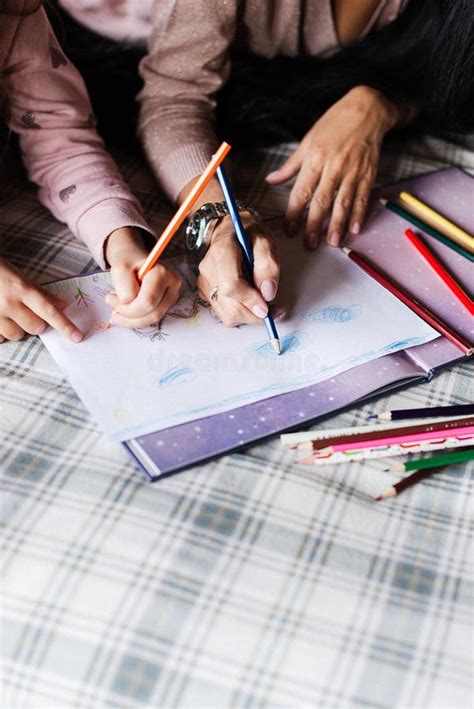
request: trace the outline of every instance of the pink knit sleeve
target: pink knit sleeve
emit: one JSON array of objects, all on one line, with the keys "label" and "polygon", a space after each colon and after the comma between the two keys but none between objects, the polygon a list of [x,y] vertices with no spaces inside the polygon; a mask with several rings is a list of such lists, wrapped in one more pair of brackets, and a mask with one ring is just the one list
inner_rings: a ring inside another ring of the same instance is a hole
[{"label": "pink knit sleeve", "polygon": [[103,251],[104,241],[111,232],[119,227],[134,226],[150,231],[143,217],[139,203],[129,190],[113,160],[108,154],[94,128],[94,119],[85,87],[80,76],[61,51],[45,13],[42,8],[34,14],[20,18],[8,64],[3,75],[10,110],[9,123],[12,130],[19,134],[23,157],[30,179],[39,185],[39,200],[61,221],[67,223],[72,232],[84,241],[101,267],[105,267]]},{"label": "pink knit sleeve", "polygon": [[148,56],[142,61],[141,70],[145,83],[141,96],[141,110],[139,130],[147,156],[156,176],[171,199],[175,200],[182,188],[204,169],[217,146],[214,124],[215,94],[226,80],[230,69],[229,50],[235,32],[238,0],[161,0],[155,6],[155,15]]}]

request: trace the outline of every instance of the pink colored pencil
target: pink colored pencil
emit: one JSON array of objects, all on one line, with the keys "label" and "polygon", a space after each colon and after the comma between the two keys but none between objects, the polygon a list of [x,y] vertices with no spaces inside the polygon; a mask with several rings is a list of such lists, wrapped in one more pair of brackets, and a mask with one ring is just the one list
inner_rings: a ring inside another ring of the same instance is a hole
[{"label": "pink colored pencil", "polygon": [[404,443],[443,439],[450,437],[458,437],[464,435],[469,436],[474,435],[474,426],[465,426],[463,427],[450,429],[449,431],[436,431],[381,438],[377,438],[366,441],[350,442],[338,444],[322,449],[318,452],[323,453],[341,452],[356,450],[375,448],[379,446],[389,446]]},{"label": "pink colored pencil", "polygon": [[425,453],[430,453],[434,451],[456,449],[474,445],[474,436],[465,436],[457,438],[450,436],[444,439],[440,439],[429,441],[400,444],[385,447],[385,446],[369,449],[364,449],[341,452],[330,453],[322,455],[320,451],[315,452],[311,457],[300,459],[296,462],[310,466],[322,466],[333,465],[339,463],[354,463],[383,458],[394,457]]}]

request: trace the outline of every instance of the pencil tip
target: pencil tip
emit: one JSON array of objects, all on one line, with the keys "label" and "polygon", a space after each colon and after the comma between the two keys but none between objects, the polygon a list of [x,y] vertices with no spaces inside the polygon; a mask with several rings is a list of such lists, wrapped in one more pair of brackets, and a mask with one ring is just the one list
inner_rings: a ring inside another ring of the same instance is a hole
[{"label": "pencil tip", "polygon": [[275,338],[271,340],[271,343],[274,349],[279,356],[281,353],[281,345],[280,340]]},{"label": "pencil tip", "polygon": [[342,251],[347,255],[352,251],[350,248],[346,247],[342,247]]},{"label": "pencil tip", "polygon": [[382,204],[384,206],[386,205],[388,200],[383,198],[380,198],[379,200],[380,204]]},{"label": "pencil tip", "polygon": [[384,492],[378,496],[374,498],[373,497],[374,501],[381,501],[396,496],[397,492],[395,488],[392,486]]}]

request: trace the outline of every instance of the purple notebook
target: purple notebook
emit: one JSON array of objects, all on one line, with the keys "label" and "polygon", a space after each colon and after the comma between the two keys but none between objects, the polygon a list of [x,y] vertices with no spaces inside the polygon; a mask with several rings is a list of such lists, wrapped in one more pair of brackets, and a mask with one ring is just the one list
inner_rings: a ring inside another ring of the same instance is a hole
[{"label": "purple notebook", "polygon": [[[462,352],[444,337],[432,342],[371,361],[312,386],[170,428],[127,441],[124,445],[150,480],[154,481],[205,460],[228,452],[283,431],[308,426],[316,420],[391,390],[430,379],[437,370],[464,359]],[[350,241],[352,246],[367,257],[468,340],[474,341],[473,319],[417,253],[404,235],[404,231],[410,224],[381,206],[376,199],[362,234]],[[474,180],[460,169],[452,168],[401,182],[379,190],[376,196],[395,197],[404,188],[470,232],[474,233]],[[427,243],[466,290],[472,294],[472,265],[470,261],[431,237],[425,235]]]}]

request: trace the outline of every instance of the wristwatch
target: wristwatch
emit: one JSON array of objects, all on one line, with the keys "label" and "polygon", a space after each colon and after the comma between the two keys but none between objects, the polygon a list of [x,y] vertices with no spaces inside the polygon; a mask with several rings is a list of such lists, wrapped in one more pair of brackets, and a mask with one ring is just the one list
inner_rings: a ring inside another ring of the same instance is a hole
[{"label": "wristwatch", "polygon": [[[186,243],[188,250],[198,254],[201,258],[207,250],[213,230],[220,220],[229,213],[226,202],[209,202],[204,204],[197,210],[193,214],[189,220],[186,230]],[[257,210],[252,206],[237,200],[236,205],[239,212],[249,212],[258,216]]]}]

